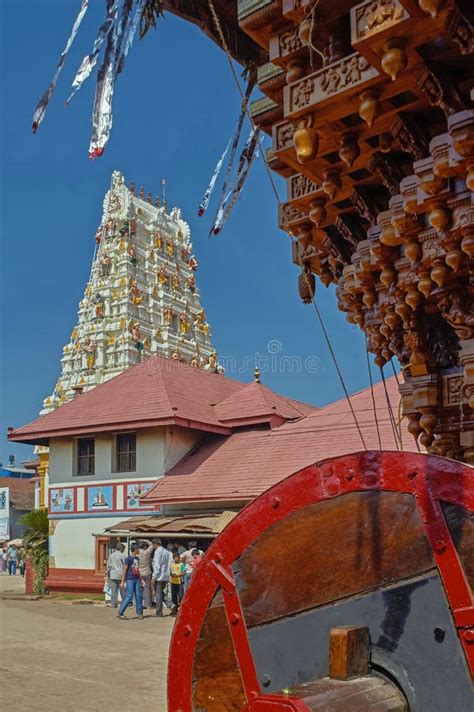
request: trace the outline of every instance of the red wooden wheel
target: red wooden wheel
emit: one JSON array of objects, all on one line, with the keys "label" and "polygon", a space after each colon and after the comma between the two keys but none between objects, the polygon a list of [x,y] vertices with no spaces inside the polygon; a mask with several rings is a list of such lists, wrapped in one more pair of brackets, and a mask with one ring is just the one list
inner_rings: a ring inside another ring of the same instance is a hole
[{"label": "red wooden wheel", "polygon": [[[369,451],[323,461],[298,472],[274,486],[242,510],[210,548],[196,572],[187,591],[173,632],[168,673],[169,712],[224,712],[231,709],[246,712],[304,712],[322,709],[319,700],[333,694],[335,700],[347,684],[329,679],[323,643],[312,646],[320,631],[340,626],[367,625],[371,636],[371,674],[352,683],[367,697],[372,687],[384,684],[405,701],[388,709],[424,710],[429,699],[436,694],[434,710],[463,709],[470,694],[468,670],[474,671],[474,611],[471,587],[474,583],[473,536],[474,469],[444,458],[404,453]],[[424,679],[429,666],[435,674],[431,680]]]}]

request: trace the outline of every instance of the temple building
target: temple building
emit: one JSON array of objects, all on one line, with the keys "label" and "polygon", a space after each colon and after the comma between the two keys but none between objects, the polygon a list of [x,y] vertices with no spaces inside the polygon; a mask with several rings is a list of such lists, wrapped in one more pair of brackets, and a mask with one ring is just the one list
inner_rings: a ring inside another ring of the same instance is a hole
[{"label": "temple building", "polygon": [[[163,199],[154,199],[150,192],[146,198],[143,187],[137,197],[133,183],[127,188],[122,174],[116,170],[112,175],[110,187],[104,198],[102,219],[95,235],[95,250],[89,278],[78,311],[78,319],[63,350],[61,373],[52,394],[44,400],[42,414],[48,413],[74,398],[80,392],[89,390],[154,354],[188,362],[196,367],[220,371],[216,353],[211,344],[210,327],[200,301],[200,296],[196,281],[197,260],[192,253],[189,225],[182,219],[179,208],[168,209]],[[49,459],[48,448],[40,446],[35,449],[38,456],[36,500],[39,506],[47,506]]]},{"label": "temple building", "polygon": [[133,184],[128,188],[121,173],[114,171],[103,205],[103,215],[95,237],[96,248],[90,274],[78,312],[78,320],[63,351],[61,374],[51,395],[45,399],[42,414],[46,413],[73,398],[77,392],[88,390],[109,379],[153,353],[203,366],[216,359],[210,338],[210,328],[201,304],[195,277],[197,262],[192,252],[189,225],[182,219],[179,208],[169,210],[150,194],[146,199],[143,187],[137,197]]},{"label": "temple building", "polygon": [[404,424],[396,423],[399,399],[395,377],[386,381],[387,393],[381,383],[363,391],[351,397],[357,425],[345,399],[319,409],[277,394],[258,381],[243,384],[224,375],[154,355],[25,426],[9,431],[9,440],[49,447],[49,482],[45,485],[50,519],[50,563],[46,586],[51,590],[102,591],[104,562],[117,537],[125,539],[159,534],[171,541],[214,537],[240,508],[280,479],[323,458],[364,449],[416,449]]}]

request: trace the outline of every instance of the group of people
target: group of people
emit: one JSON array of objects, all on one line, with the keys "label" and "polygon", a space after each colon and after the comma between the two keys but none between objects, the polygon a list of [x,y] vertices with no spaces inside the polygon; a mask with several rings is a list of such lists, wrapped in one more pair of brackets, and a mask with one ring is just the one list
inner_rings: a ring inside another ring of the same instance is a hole
[{"label": "group of people", "polygon": [[106,568],[106,582],[110,595],[112,608],[117,608],[119,592],[121,597],[121,602],[117,614],[118,618],[125,619],[126,609],[134,603],[138,618],[143,619],[143,610],[155,608],[156,616],[163,617],[163,607],[171,609],[171,615],[176,615],[184,593],[190,582],[193,572],[199,564],[204,553],[194,541],[189,542],[187,549],[179,545],[164,547],[160,539],[154,538],[151,542],[143,541],[133,543],[130,548],[130,553],[127,557],[123,543],[117,543],[115,550],[108,556]]},{"label": "group of people", "polygon": [[3,545],[1,560],[1,570],[4,572],[8,571],[8,575],[16,575],[18,570],[23,577],[25,572],[25,557],[23,549],[22,549],[14,544]]}]

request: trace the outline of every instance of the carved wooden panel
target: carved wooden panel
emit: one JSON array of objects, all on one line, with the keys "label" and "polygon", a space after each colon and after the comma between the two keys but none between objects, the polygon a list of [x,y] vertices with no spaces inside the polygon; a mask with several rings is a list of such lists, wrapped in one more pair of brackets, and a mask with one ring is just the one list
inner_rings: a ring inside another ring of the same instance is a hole
[{"label": "carved wooden panel", "polygon": [[284,91],[284,112],[286,116],[296,112],[300,112],[333,96],[355,87],[359,87],[378,77],[380,73],[370,65],[366,58],[356,52],[324,68],[319,70],[299,81],[286,87]]},{"label": "carved wooden panel", "polygon": [[351,28],[352,42],[367,38],[377,33],[392,27],[399,22],[408,18],[409,16],[406,10],[398,0],[379,0],[375,3],[374,0],[368,0],[351,9]]}]

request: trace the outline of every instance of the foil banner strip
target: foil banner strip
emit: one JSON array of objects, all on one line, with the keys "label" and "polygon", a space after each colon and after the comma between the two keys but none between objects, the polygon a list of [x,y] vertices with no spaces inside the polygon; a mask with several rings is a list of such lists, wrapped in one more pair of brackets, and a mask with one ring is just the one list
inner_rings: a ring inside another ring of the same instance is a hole
[{"label": "foil banner strip", "polygon": [[255,85],[256,75],[253,74],[248,82],[245,94],[242,100],[240,113],[232,144],[231,152],[227,167],[221,192],[221,203],[226,192],[240,138],[241,132],[247,109],[249,100]]},{"label": "foil banner strip", "polygon": [[239,164],[234,181],[234,187],[229,190],[219,207],[214,223],[209,234],[217,235],[222,229],[230,215],[236,202],[239,197],[247,177],[254,158],[256,156],[260,131],[259,127],[252,126],[249,136],[243,149],[239,160]]},{"label": "foil banner strip", "polygon": [[118,5],[118,0],[108,0],[106,7],[106,18],[100,27],[92,49],[92,52],[84,57],[72,83],[72,91],[65,104],[69,104],[75,94],[90,75],[97,62],[101,49],[105,40],[113,25],[113,17]]},{"label": "foil banner strip", "polygon": [[45,116],[46,110],[56,86],[68,53],[72,45],[88,8],[89,0],[82,0],[81,6],[73,26],[68,40],[65,47],[62,52],[55,73],[51,82],[38,103],[35,109],[33,117],[32,128],[34,134],[41,124]]},{"label": "foil banner strip", "polygon": [[223,153],[219,159],[217,163],[207,189],[206,190],[198,210],[198,216],[202,216],[206,211],[218,177],[222,168],[223,163],[227,154],[229,150],[232,138],[231,137]]},{"label": "foil banner strip", "polygon": [[[107,110],[107,103],[110,99],[110,94],[112,82],[113,67],[117,38],[118,40],[117,27],[117,23],[118,11],[116,7],[113,16],[113,21],[112,26],[108,34],[106,48],[104,57],[98,71],[92,118],[92,133],[89,150],[89,154],[90,158],[102,155],[104,149],[100,147],[105,145],[106,141],[103,141],[104,134],[107,130],[104,125],[104,121],[103,117]],[[110,133],[110,126],[108,130]]]},{"label": "foil banner strip", "polygon": [[122,56],[119,61],[117,69],[117,77],[123,70],[125,60],[133,44],[133,43],[140,19],[141,15],[146,4],[147,0],[138,0],[138,2],[133,19],[130,26],[127,38],[125,44]]},{"label": "foil banner strip", "polygon": [[89,152],[91,158],[102,155],[110,136],[113,120],[112,105],[116,79],[123,69],[126,58],[133,43],[141,13],[147,0],[139,0],[132,20],[132,13],[134,0],[125,0],[119,22],[115,18],[112,41],[108,44],[103,64],[99,73],[101,77],[100,88],[98,75],[98,87],[100,94],[96,92],[96,102],[94,106],[93,123],[93,132]]}]

